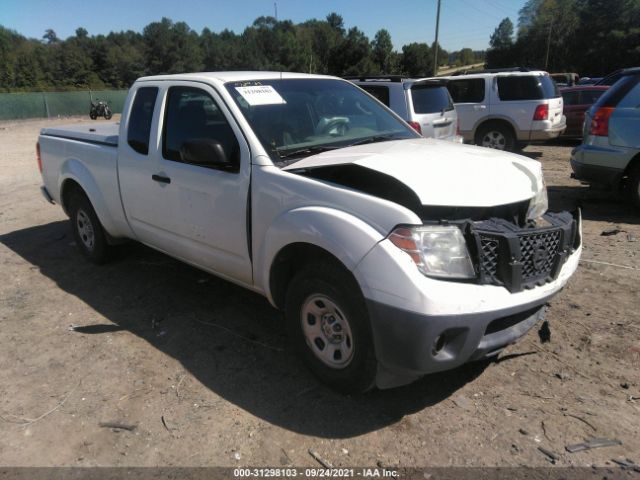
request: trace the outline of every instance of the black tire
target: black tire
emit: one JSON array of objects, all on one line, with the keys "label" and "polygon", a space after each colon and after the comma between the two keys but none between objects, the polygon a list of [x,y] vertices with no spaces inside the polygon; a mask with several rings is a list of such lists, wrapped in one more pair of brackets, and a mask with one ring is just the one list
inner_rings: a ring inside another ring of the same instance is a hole
[{"label": "black tire", "polygon": [[495,122],[489,122],[479,127],[476,133],[475,140],[476,145],[512,152],[516,151],[516,139],[511,129],[503,123]]},{"label": "black tire", "polygon": [[96,120],[97,119],[97,115],[94,111],[90,112],[90,117],[92,120]]},{"label": "black tire", "polygon": [[106,234],[90,202],[84,193],[80,192],[74,192],[71,197],[68,211],[69,211],[72,233],[77,246],[83,256],[95,264],[101,264],[106,262],[109,257],[110,249],[106,239]]},{"label": "black tire", "polygon": [[105,107],[104,114],[104,116],[106,120],[110,120],[111,119],[113,114],[111,110],[107,107]]},{"label": "black tire", "polygon": [[640,208],[640,164],[636,164],[631,170],[629,174],[627,185],[627,196],[631,202],[635,207]]},{"label": "black tire", "polygon": [[[290,283],[286,294],[285,317],[288,334],[295,349],[310,370],[323,382],[339,392],[349,394],[366,392],[374,387],[377,366],[368,315],[364,299],[357,283],[350,273],[343,268],[331,263],[314,263],[306,266],[294,276]],[[335,329],[337,324],[346,325],[337,330],[343,341],[338,343],[327,341],[328,337],[321,332],[328,324]],[[310,304],[321,309],[323,304],[328,311],[320,317],[309,312],[304,319],[303,309]],[[320,360],[319,345],[324,339],[326,352],[333,351],[333,357],[329,360]],[[304,328],[312,328],[316,321],[319,325],[317,337],[313,342],[315,346],[310,345],[313,334],[305,335]],[[352,348],[349,357],[336,359],[335,350]],[[333,311],[330,307],[331,302],[337,309],[335,323],[331,323]],[[327,364],[327,361],[345,363],[339,366]],[[322,303],[320,308],[314,298]],[[307,323],[303,328],[303,321]]]}]

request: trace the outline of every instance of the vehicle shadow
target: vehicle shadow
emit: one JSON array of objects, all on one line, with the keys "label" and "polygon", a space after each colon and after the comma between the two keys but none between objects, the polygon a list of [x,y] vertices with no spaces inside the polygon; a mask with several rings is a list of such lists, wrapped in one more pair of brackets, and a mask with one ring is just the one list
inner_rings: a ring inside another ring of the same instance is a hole
[{"label": "vehicle shadow", "polygon": [[330,438],[346,438],[363,434],[395,423],[405,415],[439,403],[482,373],[488,363],[471,364],[454,371],[429,376],[409,386],[352,397],[340,395],[321,385],[306,371],[287,344],[280,314],[261,296],[202,272],[146,247],[136,244],[127,245],[113,262],[102,266],[91,265],[82,258],[73,245],[67,222],[58,221],[13,232],[0,236],[0,242],[35,267],[64,291],[78,298],[114,324],[82,325],[72,327],[78,335],[89,334],[93,335],[123,329],[147,341],[151,346],[174,358],[203,385],[221,397],[265,421],[299,433]]},{"label": "vehicle shadow", "polygon": [[547,186],[550,211],[573,210],[580,206],[583,219],[603,222],[636,224],[640,224],[640,212],[619,193],[595,188],[585,185],[581,185],[576,182],[576,186]]}]

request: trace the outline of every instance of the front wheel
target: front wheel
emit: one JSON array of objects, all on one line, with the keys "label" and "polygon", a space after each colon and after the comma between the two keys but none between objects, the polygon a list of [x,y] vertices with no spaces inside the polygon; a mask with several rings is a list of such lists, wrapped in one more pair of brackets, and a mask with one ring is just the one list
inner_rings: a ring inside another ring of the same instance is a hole
[{"label": "front wheel", "polygon": [[105,107],[104,112],[104,117],[106,120],[110,120],[111,119],[113,114],[109,107]]},{"label": "front wheel", "polygon": [[88,198],[83,193],[75,192],[70,202],[69,211],[72,231],[76,244],[83,256],[93,263],[98,264],[104,263],[108,259],[109,249],[105,232]]},{"label": "front wheel", "polygon": [[358,285],[349,272],[343,268],[329,263],[314,263],[303,268],[292,280],[287,291],[285,314],[288,333],[295,348],[311,371],[326,384],[343,393],[362,393],[372,388],[375,382],[376,362],[366,306]]},{"label": "front wheel", "polygon": [[514,135],[510,129],[499,123],[489,123],[480,127],[476,135],[475,142],[478,145],[489,148],[506,151],[515,151],[516,144]]}]

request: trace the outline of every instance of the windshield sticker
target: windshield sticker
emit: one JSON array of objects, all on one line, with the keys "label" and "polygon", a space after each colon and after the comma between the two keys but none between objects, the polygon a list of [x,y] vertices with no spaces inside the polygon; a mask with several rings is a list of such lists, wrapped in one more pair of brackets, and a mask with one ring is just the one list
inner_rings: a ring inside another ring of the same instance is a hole
[{"label": "windshield sticker", "polygon": [[285,104],[287,103],[271,85],[264,85],[260,86],[254,86],[234,87],[239,92],[249,105],[254,106],[264,105]]}]

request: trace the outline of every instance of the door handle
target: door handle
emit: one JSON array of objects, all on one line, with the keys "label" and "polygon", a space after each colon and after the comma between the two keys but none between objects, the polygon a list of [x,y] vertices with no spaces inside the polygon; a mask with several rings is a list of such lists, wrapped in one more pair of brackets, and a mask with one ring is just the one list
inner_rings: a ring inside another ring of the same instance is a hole
[{"label": "door handle", "polygon": [[486,109],[486,105],[474,105],[474,110],[484,110]]},{"label": "door handle", "polygon": [[171,183],[171,179],[168,177],[156,174],[153,174],[152,177],[153,180],[162,183],[169,184]]}]

